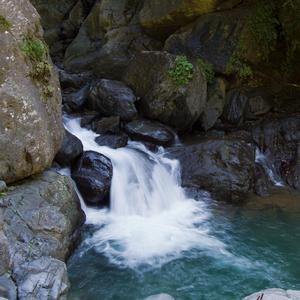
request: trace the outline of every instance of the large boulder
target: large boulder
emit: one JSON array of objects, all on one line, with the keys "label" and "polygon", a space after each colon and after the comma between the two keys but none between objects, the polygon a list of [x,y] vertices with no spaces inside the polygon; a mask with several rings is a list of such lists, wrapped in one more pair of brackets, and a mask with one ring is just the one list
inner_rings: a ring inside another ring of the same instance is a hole
[{"label": "large boulder", "polygon": [[100,146],[106,146],[115,149],[119,148],[124,147],[127,145],[128,141],[128,137],[127,135],[123,133],[118,133],[120,134],[102,134],[99,136],[95,138],[95,142]]},{"label": "large boulder", "polygon": [[54,299],[62,300],[67,299],[67,293],[70,286],[68,279],[66,265],[62,261],[49,257],[42,256],[41,258],[27,262],[19,266],[15,269],[14,276],[18,286],[18,299],[22,300],[35,299],[43,300]]},{"label": "large boulder", "polygon": [[99,76],[112,79],[120,79],[124,72],[132,55],[137,52],[148,49],[153,50],[161,47],[160,43],[157,42],[142,33],[137,21],[135,15],[137,9],[138,1],[131,1],[131,4],[126,0],[118,1],[99,1],[95,4],[87,17],[81,27],[78,34],[67,49],[64,58],[64,64],[67,69],[76,72],[87,70],[92,70]]},{"label": "large boulder", "polygon": [[44,300],[51,299],[56,300],[65,299],[65,294],[69,286],[67,278],[66,266],[63,262],[77,243],[79,236],[79,227],[83,224],[85,217],[80,208],[80,201],[73,188],[71,180],[52,171],[47,171],[26,181],[3,194],[0,199],[0,296],[10,299],[15,299],[17,285],[18,299],[39,299]]},{"label": "large boulder", "polygon": [[[57,75],[54,71],[47,49],[42,37],[42,32],[37,12],[29,1],[0,1],[0,14],[6,21],[6,30],[0,30],[1,47],[0,52],[0,97],[1,101],[0,110],[0,178],[10,183],[40,172],[50,166],[56,153],[60,148],[63,136],[63,128],[61,118],[61,100],[60,87]],[[36,47],[39,51],[33,52]]]},{"label": "large boulder", "polygon": [[245,300],[293,300],[300,300],[300,291],[292,290],[285,290],[277,288],[271,288],[253,294],[242,299]]},{"label": "large boulder", "polygon": [[86,151],[78,161],[76,165],[72,169],[72,177],[76,183],[78,188],[84,199],[88,204],[92,205],[103,206],[108,205],[109,201],[110,188],[111,184],[112,176],[112,166],[111,162],[108,158],[103,155],[93,151]]},{"label": "large boulder", "polygon": [[93,86],[90,92],[89,99],[89,106],[93,109],[98,111],[105,116],[119,116],[122,120],[127,121],[131,121],[137,117],[137,111],[135,105],[136,98],[131,89],[121,82],[118,81],[102,79]]},{"label": "large boulder", "polygon": [[130,137],[134,139],[152,143],[156,145],[168,146],[168,145],[172,144],[173,140],[174,140],[174,136],[171,130],[162,124],[155,122],[147,120],[136,120],[126,124],[125,128],[126,132],[130,135]]},{"label": "large boulder", "polygon": [[[207,93],[207,85],[205,77],[199,64],[193,62],[190,77],[182,78],[185,82],[179,85],[174,80],[170,74],[172,70],[180,69],[183,66],[178,64],[178,58],[165,52],[145,51],[137,55],[132,61],[123,80],[130,86],[141,99],[139,105],[141,110],[146,117],[160,121],[177,129],[182,130],[190,129],[197,120],[205,108]],[[189,68],[191,63],[186,61]]]},{"label": "large boulder", "polygon": [[75,161],[83,152],[83,145],[81,141],[75,136],[69,132],[70,131],[65,130],[65,133],[62,146],[55,158],[56,161],[62,166],[66,166],[71,165],[71,163]]},{"label": "large boulder", "polygon": [[140,23],[142,28],[150,35],[160,38],[165,38],[179,27],[192,21],[199,16],[217,10],[224,8],[226,2],[227,8],[231,8],[242,0],[232,0],[228,1],[212,0],[174,0],[173,1],[145,0],[143,7],[139,14]]},{"label": "large boulder", "polygon": [[169,149],[169,156],[178,159],[181,165],[182,171],[182,183],[184,187],[196,187],[211,192],[213,196],[219,200],[234,201],[239,201],[245,199],[246,195],[252,191],[254,181],[255,167],[255,150],[252,145],[241,140],[225,138],[205,140],[196,144],[182,147],[182,146]]},{"label": "large boulder", "polygon": [[65,260],[78,236],[78,228],[84,221],[84,215],[80,208],[79,200],[73,188],[71,181],[66,177],[51,171],[46,171],[44,173],[26,181],[21,185],[16,186],[12,191],[1,197],[1,209],[3,216],[3,231],[7,239],[10,257],[13,258],[12,263],[13,269],[29,259],[35,259],[47,255],[61,260]]}]

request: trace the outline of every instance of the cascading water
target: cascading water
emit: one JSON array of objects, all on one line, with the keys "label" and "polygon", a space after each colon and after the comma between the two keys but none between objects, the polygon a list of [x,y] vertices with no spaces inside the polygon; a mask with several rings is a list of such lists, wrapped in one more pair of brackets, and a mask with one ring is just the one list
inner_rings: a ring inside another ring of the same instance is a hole
[{"label": "cascading water", "polygon": [[274,185],[279,187],[283,187],[284,185],[280,177],[277,173],[274,165],[272,161],[262,152],[257,148],[256,147],[256,152],[255,161],[261,165],[262,166],[269,177],[271,181]]},{"label": "cascading water", "polygon": [[141,143],[131,142],[127,147],[115,150],[108,147],[99,146],[94,140],[98,135],[91,131],[80,127],[79,119],[65,119],[65,128],[82,141],[85,151],[90,150],[98,152],[111,159],[113,166],[113,176],[111,190],[111,206],[109,210],[105,209],[100,210],[88,207],[81,201],[87,217],[87,224],[93,224],[98,228],[91,238],[86,240],[87,245],[104,254],[112,262],[121,266],[134,267],[145,265],[157,266],[179,256],[184,252],[195,248],[208,252],[212,255],[219,253],[228,254],[223,243],[210,235],[204,221],[209,215],[204,208],[206,203],[187,198],[183,189],[180,185],[180,167],[177,161],[165,158],[163,148],[157,153],[150,152]]}]

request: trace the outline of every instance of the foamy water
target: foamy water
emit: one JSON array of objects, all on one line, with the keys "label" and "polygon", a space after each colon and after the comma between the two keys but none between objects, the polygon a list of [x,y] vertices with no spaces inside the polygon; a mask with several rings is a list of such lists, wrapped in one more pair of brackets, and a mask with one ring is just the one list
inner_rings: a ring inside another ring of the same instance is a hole
[{"label": "foamy water", "polygon": [[104,254],[113,263],[123,266],[134,268],[141,265],[157,266],[180,256],[187,251],[194,249],[198,249],[209,252],[213,255],[221,254],[229,255],[224,244],[210,234],[206,220],[211,216],[205,208],[205,201],[197,201],[188,198],[180,184],[180,167],[178,161],[165,158],[163,149],[156,153],[149,152],[141,143],[131,142],[127,147],[114,150],[108,147],[99,146],[94,140],[98,135],[92,131],[80,127],[80,119],[65,119],[65,128],[81,140],[85,151],[92,150],[107,156],[113,163],[113,175],[111,189],[111,204],[110,209],[98,209],[87,207],[81,199],[83,209],[87,217],[86,223],[95,225],[97,229],[91,238],[85,241],[87,248],[93,247],[97,251]]}]

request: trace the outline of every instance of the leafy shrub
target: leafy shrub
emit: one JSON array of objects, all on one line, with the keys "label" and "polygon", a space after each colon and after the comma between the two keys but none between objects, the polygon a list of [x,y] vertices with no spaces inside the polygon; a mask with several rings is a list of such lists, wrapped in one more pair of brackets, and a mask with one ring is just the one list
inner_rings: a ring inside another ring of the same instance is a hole
[{"label": "leafy shrub", "polygon": [[192,63],[188,61],[187,57],[185,56],[177,56],[175,62],[175,66],[171,69],[170,69],[168,73],[171,78],[176,85],[178,86],[182,86],[187,84],[193,77],[194,68]]},{"label": "leafy shrub", "polygon": [[203,70],[207,81],[208,83],[212,83],[214,79],[215,75],[213,68],[213,65],[204,61],[204,60],[200,58],[197,60],[199,64]]}]

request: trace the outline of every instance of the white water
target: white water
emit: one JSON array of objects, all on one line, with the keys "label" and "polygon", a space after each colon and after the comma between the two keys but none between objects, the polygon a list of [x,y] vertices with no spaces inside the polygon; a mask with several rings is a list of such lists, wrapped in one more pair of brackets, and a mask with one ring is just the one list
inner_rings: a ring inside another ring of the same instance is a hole
[{"label": "white water", "polygon": [[98,135],[91,131],[80,127],[78,119],[65,119],[65,128],[82,141],[85,151],[90,150],[98,152],[111,159],[113,166],[113,176],[111,190],[111,208],[100,210],[88,207],[84,203],[81,198],[82,207],[87,217],[86,223],[95,225],[97,229],[93,236],[86,241],[87,245],[104,254],[111,262],[122,266],[135,267],[143,265],[157,266],[170,260],[179,257],[188,250],[195,249],[206,251],[211,255],[228,254],[223,243],[210,235],[205,220],[209,217],[209,213],[204,209],[206,203],[187,198],[184,191],[180,185],[180,167],[177,161],[165,158],[163,150],[155,154],[147,150],[142,144],[130,142],[129,146],[115,150],[107,147],[99,146],[94,140]]},{"label": "white water", "polygon": [[284,186],[282,180],[278,174],[277,175],[276,169],[271,159],[267,159],[269,158],[262,152],[257,148],[256,147],[256,152],[255,161],[261,165],[264,169],[269,177],[271,181],[275,186],[282,187]]}]

